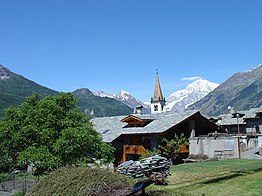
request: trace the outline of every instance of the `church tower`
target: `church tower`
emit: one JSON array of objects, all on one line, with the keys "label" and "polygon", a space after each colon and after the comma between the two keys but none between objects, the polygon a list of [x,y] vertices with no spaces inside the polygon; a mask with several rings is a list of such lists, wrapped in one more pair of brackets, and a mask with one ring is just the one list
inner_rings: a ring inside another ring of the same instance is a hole
[{"label": "church tower", "polygon": [[160,84],[158,74],[158,70],[156,73],[156,81],[154,93],[154,97],[151,98],[151,114],[162,113],[162,112],[166,112],[165,102],[166,103],[164,96],[163,98],[163,96]]}]

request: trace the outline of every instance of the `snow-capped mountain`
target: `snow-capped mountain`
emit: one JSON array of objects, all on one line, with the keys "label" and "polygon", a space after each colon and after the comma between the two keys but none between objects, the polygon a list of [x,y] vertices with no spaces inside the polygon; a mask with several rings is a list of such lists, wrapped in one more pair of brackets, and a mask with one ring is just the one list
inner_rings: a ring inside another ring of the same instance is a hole
[{"label": "snow-capped mountain", "polygon": [[141,105],[145,108],[146,112],[145,110],[144,113],[148,113],[149,111],[150,105],[147,104],[137,99],[132,95],[128,92],[124,90],[119,90],[121,91],[117,94],[111,94],[103,92],[104,91],[93,92],[94,95],[102,97],[106,97],[113,98],[117,100],[134,109],[138,106]]},{"label": "snow-capped mountain", "polygon": [[167,111],[172,111],[181,112],[185,110],[188,106],[198,101],[204,97],[209,93],[215,89],[219,84],[211,82],[207,80],[203,79],[199,79],[189,84],[185,89],[181,90],[179,90],[171,94],[167,99]]},{"label": "snow-capped mountain", "polygon": [[214,116],[225,113],[228,113],[228,106],[234,107],[237,111],[246,110],[253,108],[262,107],[262,63],[256,67],[250,70],[243,72],[236,73],[229,78],[221,84],[215,90],[210,93],[205,97],[199,101],[188,107],[188,109],[199,110],[203,114],[211,116]]},{"label": "snow-capped mountain", "polygon": [[[186,87],[186,89],[180,90],[173,93],[166,99],[167,101],[167,111],[172,111],[179,112],[183,111],[190,105],[198,101],[208,94],[210,92],[214,90],[219,84],[211,82],[208,81],[203,79],[200,79],[193,82]],[[143,102],[137,99],[132,95],[128,92],[124,90],[122,90],[117,94],[111,94],[103,92],[104,91],[93,92],[94,95],[102,97],[106,97],[113,98],[117,100],[134,109],[135,108],[140,105],[142,105],[145,109],[144,113],[150,113],[150,102]]]},{"label": "snow-capped mountain", "polygon": [[103,91],[96,91],[98,92],[93,92],[93,93],[95,96],[104,97],[114,98],[114,94],[110,94]]}]

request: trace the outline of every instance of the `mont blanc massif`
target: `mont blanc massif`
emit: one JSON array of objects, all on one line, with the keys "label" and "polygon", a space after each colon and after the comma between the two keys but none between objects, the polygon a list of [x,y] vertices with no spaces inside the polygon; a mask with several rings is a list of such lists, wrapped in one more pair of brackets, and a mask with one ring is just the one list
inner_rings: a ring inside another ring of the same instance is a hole
[{"label": "mont blanc massif", "polygon": [[[262,103],[262,65],[260,65],[255,68],[241,73],[236,73],[220,85],[203,79],[196,80],[191,83],[184,89],[176,91],[166,98],[166,110],[170,112],[181,112],[188,109],[200,110],[201,113],[207,115],[218,115],[227,112],[228,105],[232,106],[238,110],[248,109],[254,107],[260,107]],[[83,112],[90,116],[105,116],[126,115],[132,113],[135,107],[142,105],[145,113],[150,113],[150,106],[149,102],[142,102],[125,90],[120,90],[118,94],[113,94],[103,91],[93,92],[87,88],[80,88],[71,93],[79,100],[78,105]],[[55,95],[60,93],[56,91],[40,85],[22,76],[12,72],[2,65],[0,65],[0,85],[1,89],[0,108],[0,114],[2,115],[5,108],[10,106],[14,106],[22,103],[25,98],[33,93],[38,93],[44,95]]]},{"label": "mont blanc massif", "polygon": [[[218,86],[218,84],[203,79],[199,79],[191,83],[184,89],[176,91],[169,96],[166,100],[167,104],[167,111],[181,112],[185,110],[188,106],[198,101],[204,97]],[[147,110],[150,110],[150,103],[148,102],[143,102],[137,99],[127,91],[122,90],[117,94],[109,94],[102,91],[96,92],[94,92],[94,95],[102,97],[108,97],[113,98],[127,105],[132,108],[134,108],[139,105],[142,105],[146,110],[146,112],[151,113]]]}]

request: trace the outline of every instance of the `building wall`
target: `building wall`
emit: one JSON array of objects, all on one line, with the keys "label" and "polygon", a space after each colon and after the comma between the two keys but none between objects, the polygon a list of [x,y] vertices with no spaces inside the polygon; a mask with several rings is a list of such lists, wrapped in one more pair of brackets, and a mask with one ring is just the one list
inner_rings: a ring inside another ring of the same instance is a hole
[{"label": "building wall", "polygon": [[[166,108],[165,101],[164,101],[158,100],[160,101],[152,101],[151,104],[151,113],[154,114],[165,112],[166,112]],[[157,111],[155,107],[155,106],[157,106]]]},{"label": "building wall", "polygon": [[262,148],[262,134],[259,134],[258,137],[258,146]]},{"label": "building wall", "polygon": [[[189,145],[189,154],[195,154],[193,155],[202,154],[206,155],[211,158],[215,157],[222,158],[233,158],[233,157],[237,158],[239,157],[238,144],[238,137],[236,136],[233,136],[229,137],[202,137],[190,138],[189,140],[190,144]],[[252,136],[253,137],[242,136],[240,139],[240,151],[243,152],[254,148],[258,146],[262,146],[262,135],[257,135],[256,137]]]},{"label": "building wall", "polygon": [[258,125],[259,128],[258,133],[262,134],[262,125]]},{"label": "building wall", "polygon": [[189,140],[190,144],[189,145],[189,153],[192,154],[202,154],[206,155],[211,158],[214,157],[223,158],[223,156],[229,156],[234,156],[234,138],[224,137],[214,138],[216,137],[208,137],[200,138],[202,137],[198,138],[190,138]]}]

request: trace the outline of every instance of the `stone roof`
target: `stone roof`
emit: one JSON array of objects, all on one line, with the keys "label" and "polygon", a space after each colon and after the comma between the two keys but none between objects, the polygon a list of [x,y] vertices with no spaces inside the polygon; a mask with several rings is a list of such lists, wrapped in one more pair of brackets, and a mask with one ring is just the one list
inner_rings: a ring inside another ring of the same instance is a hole
[{"label": "stone roof", "polygon": [[243,116],[244,119],[251,118],[259,118],[257,115],[257,114],[262,113],[262,108],[261,107],[259,108],[251,108],[250,110],[244,111],[243,111],[245,114],[244,118]]},{"label": "stone roof", "polygon": [[[259,118],[258,114],[261,113],[262,113],[262,109],[261,107],[259,108],[252,108],[249,110],[245,110],[236,112],[232,114],[224,114],[220,115],[217,117],[212,117],[212,119],[216,119],[217,120],[216,124],[221,126],[226,125],[237,125],[239,123],[241,125],[247,124],[246,119],[250,119]],[[237,113],[240,114],[239,121],[236,116],[236,115]]]},{"label": "stone roof", "polygon": [[230,114],[223,114],[225,115],[220,115],[216,124],[220,126],[231,125],[235,125],[239,124],[242,125],[246,124],[246,121],[245,123],[243,118],[236,119],[238,118],[232,118],[232,115]]},{"label": "stone roof", "polygon": [[121,122],[122,119],[126,117],[127,116],[115,116],[113,117],[102,117],[91,119],[91,121],[94,125],[95,130],[101,133],[105,142],[111,142],[121,135],[122,133],[122,128],[127,124],[123,122]]},{"label": "stone roof", "polygon": [[143,119],[152,119],[152,122],[151,122],[144,127],[126,127],[127,123],[123,122],[120,121],[128,116],[121,116],[107,117],[95,118],[91,120],[94,125],[95,130],[96,130],[101,133],[105,142],[111,142],[113,141],[121,135],[124,134],[145,134],[162,133],[169,129],[170,128],[175,126],[187,119],[195,114],[199,113],[200,115],[199,111],[193,110],[190,111],[186,111],[182,113],[170,113],[148,114],[144,114],[142,115],[134,114],[135,117]]}]

